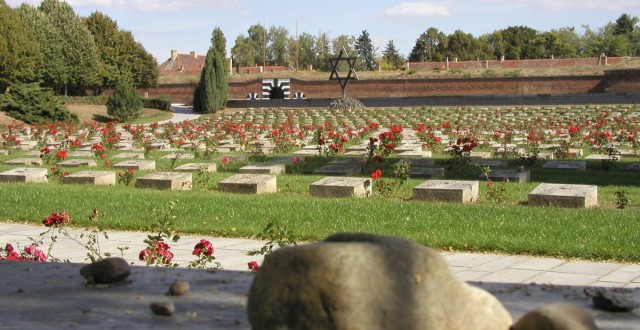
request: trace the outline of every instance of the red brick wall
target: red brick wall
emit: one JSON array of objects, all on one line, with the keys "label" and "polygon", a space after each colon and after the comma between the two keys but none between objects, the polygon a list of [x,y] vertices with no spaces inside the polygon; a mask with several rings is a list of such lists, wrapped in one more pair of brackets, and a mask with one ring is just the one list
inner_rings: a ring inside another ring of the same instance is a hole
[{"label": "red brick wall", "polygon": [[[347,86],[347,96],[356,98],[377,97],[453,96],[512,95],[561,94],[580,94],[594,92],[633,93],[640,93],[640,70],[611,70],[604,76],[525,77],[503,78],[470,78],[383,80],[368,80],[350,81]],[[303,92],[307,98],[341,98],[341,89],[339,84],[336,80],[313,81],[307,81],[291,79],[291,94],[298,92]],[[175,103],[191,103],[194,85],[183,85],[173,84],[151,89],[140,89],[140,94],[148,93],[149,97],[164,95],[169,98]],[[229,87],[230,99],[245,99],[248,93],[256,93],[261,94],[261,80],[257,79],[252,81],[239,83],[231,83]]]},{"label": "red brick wall", "polygon": [[[508,69],[533,68],[565,67],[580,66],[595,66],[604,65],[604,63],[599,63],[599,59],[596,57],[594,58],[580,58],[558,59],[542,59],[520,60],[511,60],[499,61],[495,60],[467,61],[460,61],[456,62],[451,60],[449,62],[449,69],[452,70],[493,68]],[[435,69],[446,70],[446,62],[408,62],[409,69],[422,70],[433,70]],[[627,58],[619,57],[608,57],[606,60],[608,65],[614,65],[620,63]]]}]

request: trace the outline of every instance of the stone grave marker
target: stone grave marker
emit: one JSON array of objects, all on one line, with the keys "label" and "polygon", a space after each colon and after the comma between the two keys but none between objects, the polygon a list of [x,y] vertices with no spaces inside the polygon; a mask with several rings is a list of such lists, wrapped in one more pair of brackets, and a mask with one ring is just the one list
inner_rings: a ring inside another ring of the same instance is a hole
[{"label": "stone grave marker", "polygon": [[185,154],[180,154],[173,153],[160,157],[163,159],[193,159],[194,157],[194,155],[189,153]]},{"label": "stone grave marker", "polygon": [[38,142],[37,141],[33,141],[27,140],[29,141],[23,141],[18,145],[15,147],[13,148],[20,150],[27,150],[35,148],[38,144]]},{"label": "stone grave marker", "polygon": [[95,156],[93,152],[91,151],[83,151],[77,150],[79,151],[75,151],[69,154],[69,157],[93,157]]},{"label": "stone grave marker", "polygon": [[306,161],[305,157],[295,157],[283,156],[281,157],[276,157],[269,160],[267,161],[270,163],[278,163],[287,164],[292,163],[295,161],[294,160],[298,162],[304,162]]},{"label": "stone grave marker", "polygon": [[195,172],[200,170],[203,169],[208,172],[216,172],[217,170],[217,165],[214,163],[188,163],[177,167],[173,169],[174,171],[185,172]]},{"label": "stone grave marker", "polygon": [[536,206],[551,206],[570,207],[585,208],[597,206],[598,202],[597,191],[597,186],[593,185],[561,184],[542,183],[535,188],[528,196],[529,205]]},{"label": "stone grave marker", "polygon": [[257,174],[237,174],[219,182],[218,187],[220,191],[235,193],[254,194],[273,193],[277,192],[277,184],[275,175]]},{"label": "stone grave marker", "polygon": [[[491,170],[489,174],[489,179],[499,182],[502,181],[512,182],[519,183],[525,183],[530,182],[531,175],[529,170]],[[477,177],[485,179],[485,174],[481,174]]]},{"label": "stone grave marker", "polygon": [[235,162],[240,161],[247,161],[249,157],[247,154],[237,154],[233,155],[229,155],[221,156],[217,158],[217,161],[221,161],[224,158]]},{"label": "stone grave marker", "polygon": [[0,156],[9,155],[9,154],[8,150],[0,149]]},{"label": "stone grave marker", "polygon": [[20,182],[24,183],[35,182],[48,182],[47,175],[47,169],[41,168],[16,168],[0,173],[0,182]]},{"label": "stone grave marker", "polygon": [[468,203],[476,201],[478,197],[479,185],[479,181],[465,181],[443,180],[429,180],[413,188],[413,198],[417,200],[449,202]]},{"label": "stone grave marker", "polygon": [[62,178],[62,183],[67,184],[78,184],[101,185],[116,185],[116,179],[115,172],[109,171],[82,171],[75,173],[71,174]]},{"label": "stone grave marker", "polygon": [[346,156],[357,157],[367,156],[368,154],[368,152],[366,151],[349,151],[343,154]]},{"label": "stone grave marker", "polygon": [[587,156],[583,159],[588,160],[598,160],[603,161],[603,160],[607,161],[608,160],[613,161],[617,161],[622,157],[614,155],[613,155],[610,157],[606,155],[598,154],[592,154]]},{"label": "stone grave marker", "polygon": [[320,154],[319,150],[309,149],[301,149],[294,152],[293,151],[293,155],[308,156],[316,156]]},{"label": "stone grave marker", "polygon": [[491,152],[474,152],[472,151],[470,155],[471,158],[477,158],[486,159],[491,158]]},{"label": "stone grave marker", "polygon": [[367,178],[351,177],[327,177],[311,184],[309,188],[311,196],[322,197],[369,197],[372,192],[372,184],[371,179]]},{"label": "stone grave marker", "polygon": [[4,162],[4,164],[11,165],[35,166],[38,166],[43,164],[43,162],[41,158],[17,158],[9,160],[8,160]]},{"label": "stone grave marker", "polygon": [[432,152],[430,151],[424,151],[420,150],[422,151],[405,151],[398,154],[398,156],[406,158],[418,158],[416,159],[423,158],[427,158],[432,157]]},{"label": "stone grave marker", "polygon": [[429,167],[434,166],[435,163],[433,158],[403,158],[399,161],[407,162],[411,162],[411,167]]},{"label": "stone grave marker", "polygon": [[356,145],[350,146],[345,149],[348,151],[362,151],[367,152],[368,150],[368,144],[365,145],[361,144],[360,145]]},{"label": "stone grave marker", "polygon": [[627,168],[628,171],[640,171],[640,162],[636,162],[634,163],[633,163],[628,167]]},{"label": "stone grave marker", "polygon": [[360,174],[362,169],[359,164],[353,164],[353,159],[350,164],[328,164],[316,169],[313,173],[317,175],[336,176],[355,176]]},{"label": "stone grave marker", "polygon": [[508,162],[508,161],[504,160],[484,159],[471,159],[470,164],[473,165],[480,166],[499,167],[503,167],[507,166]]},{"label": "stone grave marker", "polygon": [[136,180],[136,188],[147,188],[165,190],[192,190],[192,174],[184,172],[154,172],[141,177]]},{"label": "stone grave marker", "polygon": [[155,161],[153,160],[128,160],[112,165],[115,168],[119,168],[124,169],[133,168],[136,170],[151,170],[155,169]]},{"label": "stone grave marker", "polygon": [[82,166],[91,167],[96,167],[97,163],[95,159],[70,159],[65,161],[57,163],[58,166],[63,167],[78,167]]},{"label": "stone grave marker", "polygon": [[586,162],[582,161],[567,161],[554,160],[546,162],[542,167],[542,168],[551,169],[558,169],[575,170],[579,170],[583,171],[586,170]]},{"label": "stone grave marker", "polygon": [[268,163],[264,164],[256,164],[248,165],[244,166],[239,169],[239,173],[248,174],[272,174],[274,175],[283,174],[286,172],[286,168],[284,164],[274,163]]},{"label": "stone grave marker", "polygon": [[410,172],[409,177],[412,178],[427,178],[442,177],[446,174],[444,168],[419,167],[412,167],[414,166],[410,167]]},{"label": "stone grave marker", "polygon": [[145,158],[144,153],[125,152],[113,156],[113,158],[118,159],[132,158],[135,159],[143,159]]},{"label": "stone grave marker", "polygon": [[240,145],[230,144],[226,144],[224,145],[220,145],[215,148],[217,152],[222,153],[227,153],[239,151],[242,151],[242,147]]}]

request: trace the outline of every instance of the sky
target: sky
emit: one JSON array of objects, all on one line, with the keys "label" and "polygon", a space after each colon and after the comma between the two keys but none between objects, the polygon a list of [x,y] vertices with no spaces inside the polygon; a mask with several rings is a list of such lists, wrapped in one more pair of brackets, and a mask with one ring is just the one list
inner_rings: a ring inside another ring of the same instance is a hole
[{"label": "sky", "polygon": [[[213,28],[219,27],[226,37],[228,52],[238,35],[246,36],[249,26],[257,24],[286,28],[291,36],[305,32],[316,36],[320,33],[327,33],[331,39],[341,35],[358,36],[366,29],[379,55],[384,49],[391,39],[402,55],[408,55],[419,36],[429,28],[434,27],[448,35],[459,29],[476,37],[512,26],[527,26],[542,32],[565,27],[574,27],[579,34],[583,33],[585,25],[596,30],[626,13],[634,17],[640,17],[640,0],[472,0],[412,1],[362,0],[273,0],[269,1],[261,0],[67,0],[78,15],[85,17],[96,11],[103,13],[117,22],[120,29],[131,31],[136,39],[161,63],[168,59],[173,48],[183,54],[194,50],[198,54],[207,54]],[[42,0],[5,0],[9,6],[15,7],[24,2],[37,6]]]}]

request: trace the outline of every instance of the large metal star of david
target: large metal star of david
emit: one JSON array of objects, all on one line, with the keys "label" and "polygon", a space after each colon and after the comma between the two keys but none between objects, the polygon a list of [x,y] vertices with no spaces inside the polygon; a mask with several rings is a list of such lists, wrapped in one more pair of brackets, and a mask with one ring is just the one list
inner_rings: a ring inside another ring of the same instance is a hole
[{"label": "large metal star of david", "polygon": [[[332,66],[332,72],[329,80],[338,80],[342,89],[342,98],[344,99],[346,96],[346,87],[349,80],[352,79],[359,80],[356,72],[354,67],[357,57],[348,57],[347,52],[344,46],[343,46],[337,58],[331,58],[329,59]],[[346,77],[341,77],[338,71],[338,66],[341,61],[347,62],[349,66],[349,70]]]}]

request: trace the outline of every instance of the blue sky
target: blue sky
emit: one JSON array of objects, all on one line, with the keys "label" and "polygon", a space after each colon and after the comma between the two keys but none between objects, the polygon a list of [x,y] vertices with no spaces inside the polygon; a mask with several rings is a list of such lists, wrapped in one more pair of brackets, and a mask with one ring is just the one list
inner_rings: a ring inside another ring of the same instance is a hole
[{"label": "blue sky", "polygon": [[[225,34],[228,50],[232,47],[237,35],[246,34],[250,25],[283,26],[292,35],[305,32],[315,35],[325,31],[332,39],[342,34],[357,36],[366,29],[379,53],[383,51],[388,40],[392,40],[403,55],[408,55],[418,37],[430,27],[434,27],[449,35],[457,29],[478,36],[511,26],[524,25],[540,31],[547,31],[564,27],[575,27],[579,34],[583,32],[582,25],[589,25],[593,30],[616,20],[623,12],[640,18],[640,0],[472,0],[446,1],[326,0],[319,1],[299,0],[67,0],[80,16],[87,16],[94,11],[100,11],[118,22],[119,27],[132,32],[134,36],[160,63],[169,58],[172,48],[183,54],[193,50],[202,55],[207,51],[213,28],[220,27]],[[38,6],[41,0],[5,0],[12,8],[24,2]]]}]

